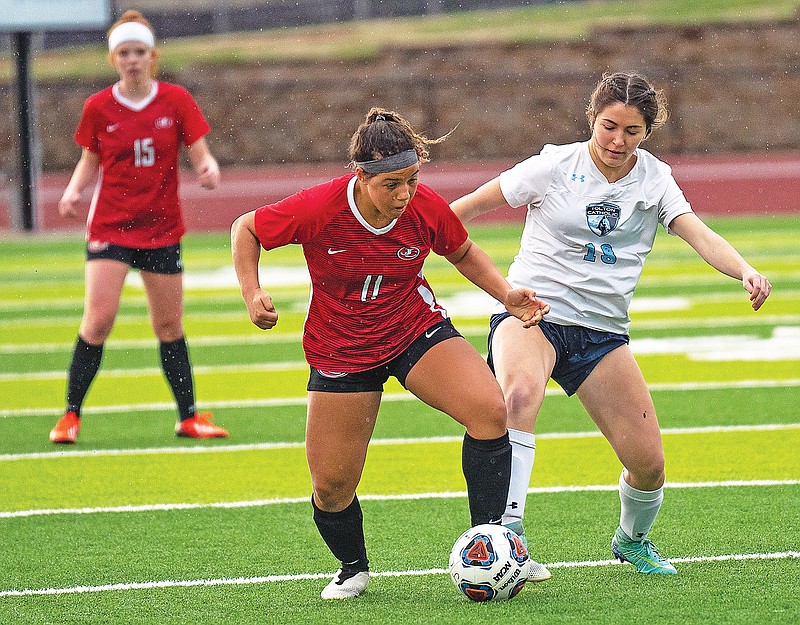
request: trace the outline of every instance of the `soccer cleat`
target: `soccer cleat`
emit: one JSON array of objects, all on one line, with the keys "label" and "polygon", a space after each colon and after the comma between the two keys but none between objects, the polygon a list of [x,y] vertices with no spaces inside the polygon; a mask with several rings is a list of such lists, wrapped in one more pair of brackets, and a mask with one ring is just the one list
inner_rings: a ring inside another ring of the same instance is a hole
[{"label": "soccer cleat", "polygon": [[622,562],[628,562],[634,565],[640,573],[649,574],[677,574],[676,568],[668,560],[661,555],[651,541],[645,537],[641,542],[630,539],[622,529],[618,528],[615,533],[611,546],[614,556]]},{"label": "soccer cleat", "polygon": [[[553,576],[546,566],[535,561],[531,558],[529,553],[529,560],[530,566],[527,581],[535,583],[541,582],[549,579]],[[515,532],[519,537],[527,549],[527,541],[524,526],[521,520],[503,524],[508,528]]]},{"label": "soccer cleat", "polygon": [[193,417],[177,423],[175,429],[176,436],[181,437],[188,437],[201,439],[223,437],[228,437],[228,431],[211,423],[210,419],[213,415],[209,412],[201,414],[196,412]]},{"label": "soccer cleat", "polygon": [[529,570],[528,581],[534,583],[542,582],[551,578],[552,574],[546,566],[531,559],[529,559]]},{"label": "soccer cleat", "polygon": [[51,431],[49,437],[51,442],[58,444],[71,444],[75,443],[80,429],[80,419],[74,411],[68,411],[64,416],[59,419],[54,427]]},{"label": "soccer cleat", "polygon": [[321,599],[345,599],[357,597],[363,593],[367,587],[369,580],[369,573],[366,571],[349,571],[345,572],[341,569],[339,569],[327,586],[321,591]]}]

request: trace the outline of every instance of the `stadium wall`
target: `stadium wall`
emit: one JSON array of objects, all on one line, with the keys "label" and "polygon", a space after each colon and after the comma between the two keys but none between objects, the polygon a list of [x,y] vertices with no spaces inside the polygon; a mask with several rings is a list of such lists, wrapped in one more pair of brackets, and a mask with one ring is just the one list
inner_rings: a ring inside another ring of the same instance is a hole
[{"label": "stadium wall", "polygon": [[[743,24],[645,29],[599,29],[583,41],[481,46],[469,45],[432,48],[389,48],[373,59],[248,64],[233,66],[192,65],[162,78],[186,85],[199,101],[213,128],[209,143],[222,165],[258,166],[276,164],[343,162],[349,137],[370,105],[380,105],[398,110],[430,136],[438,136],[458,127],[448,141],[435,149],[437,160],[513,159],[540,149],[545,142],[568,142],[587,136],[584,110],[590,88],[605,70],[640,70],[666,90],[673,118],[645,145],[656,153],[691,156],[730,153],[783,152],[797,150],[797,130],[800,126],[800,19],[768,24]],[[71,139],[86,96],[108,85],[65,79],[38,83],[36,116],[44,172],[70,171],[80,152]],[[15,151],[10,115],[0,116],[0,173],[13,172]],[[0,85],[0,102],[13,103],[10,85]]]}]

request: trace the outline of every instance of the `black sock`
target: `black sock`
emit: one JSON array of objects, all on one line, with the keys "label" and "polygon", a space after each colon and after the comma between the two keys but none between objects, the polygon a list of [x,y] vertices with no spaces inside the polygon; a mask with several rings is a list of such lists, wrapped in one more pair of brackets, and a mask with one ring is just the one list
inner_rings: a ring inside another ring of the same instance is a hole
[{"label": "black sock", "polygon": [[512,450],[507,433],[497,439],[483,440],[474,438],[465,433],[462,449],[462,469],[466,480],[471,520],[473,526],[486,523],[500,523],[506,506],[511,473]]},{"label": "black sock", "polygon": [[160,342],[160,352],[162,368],[170,386],[178,407],[180,421],[193,417],[195,413],[195,404],[192,371],[188,353],[188,347],[184,337],[176,341],[168,343]]},{"label": "black sock", "polygon": [[87,393],[99,369],[103,351],[103,344],[97,345],[90,344],[78,336],[74,349],[68,374],[67,391],[67,412],[71,411],[80,416],[81,407]]},{"label": "black sock", "polygon": [[363,528],[363,516],[358,499],[354,497],[353,502],[346,508],[339,512],[328,512],[320,510],[315,503],[312,495],[313,517],[320,534],[328,547],[335,557],[341,561],[343,572],[368,571],[368,565]]}]

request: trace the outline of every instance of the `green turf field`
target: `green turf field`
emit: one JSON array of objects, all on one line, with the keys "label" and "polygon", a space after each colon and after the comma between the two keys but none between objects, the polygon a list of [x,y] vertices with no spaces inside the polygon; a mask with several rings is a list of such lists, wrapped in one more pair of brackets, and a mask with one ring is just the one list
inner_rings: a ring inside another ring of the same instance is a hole
[{"label": "green turf field", "polygon": [[[527,524],[532,556],[551,567],[553,578],[502,604],[472,604],[458,594],[443,570],[453,541],[468,525],[468,512],[460,466],[461,427],[407,395],[397,383],[389,383],[360,490],[373,575],[367,594],[351,602],[323,602],[318,594],[337,566],[311,521],[310,482],[303,449],[306,368],[299,341],[307,293],[299,248],[284,248],[264,256],[267,273],[281,318],[277,329],[262,333],[250,324],[230,267],[229,243],[225,234],[191,235],[185,239],[186,322],[200,408],[214,410],[216,422],[231,431],[230,439],[201,442],[173,437],[174,410],[147,318],[145,296],[134,278],[126,288],[118,322],[107,345],[102,370],[88,396],[79,443],[65,450],[49,444],[48,432],[63,409],[65,376],[82,309],[83,244],[80,235],[5,236],[0,248],[0,531],[4,549],[0,577],[0,623],[454,623],[800,623],[800,301],[800,224],[796,217],[765,217],[708,221],[773,282],[774,294],[759,313],[753,313],[740,284],[707,268],[685,244],[660,232],[633,304],[632,347],[651,386],[664,434],[668,480],[664,506],[651,538],[679,569],[677,577],[652,579],[611,561],[610,540],[618,519],[618,462],[575,398],[567,398],[553,385],[541,412]],[[485,351],[486,301],[444,259],[431,258],[425,274],[465,335]],[[473,226],[472,235],[505,270],[518,247],[518,226]]]}]

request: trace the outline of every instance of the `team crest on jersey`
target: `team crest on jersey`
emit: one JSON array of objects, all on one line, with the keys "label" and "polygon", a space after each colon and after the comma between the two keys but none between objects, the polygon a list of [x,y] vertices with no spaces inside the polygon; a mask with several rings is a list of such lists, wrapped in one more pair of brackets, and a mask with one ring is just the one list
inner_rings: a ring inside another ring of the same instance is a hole
[{"label": "team crest on jersey", "polygon": [[586,206],[586,213],[588,226],[592,232],[599,236],[604,236],[615,229],[619,221],[621,210],[619,206],[610,202],[604,201],[590,204]]},{"label": "team crest on jersey", "polygon": [[155,128],[160,129],[164,129],[172,127],[174,125],[174,121],[172,117],[162,116],[164,117],[159,117],[155,119],[154,124]]},{"label": "team crest on jersey", "polygon": [[398,250],[397,255],[401,260],[408,260],[408,261],[416,259],[420,254],[419,248],[415,247],[406,247]]}]

